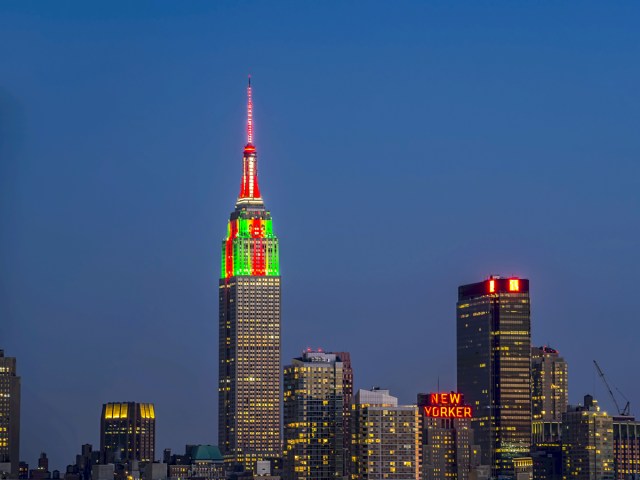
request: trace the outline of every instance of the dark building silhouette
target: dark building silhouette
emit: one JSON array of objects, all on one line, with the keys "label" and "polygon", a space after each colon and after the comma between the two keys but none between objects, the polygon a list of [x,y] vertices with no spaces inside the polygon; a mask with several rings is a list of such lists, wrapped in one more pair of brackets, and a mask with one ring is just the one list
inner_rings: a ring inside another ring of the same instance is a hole
[{"label": "dark building silhouette", "polygon": [[482,463],[491,467],[491,476],[515,476],[513,458],[529,456],[531,443],[531,354],[529,281],[524,279],[493,276],[485,281],[459,287],[457,307],[457,372],[458,390],[475,411],[472,423],[475,441],[480,447]]},{"label": "dark building silhouette", "polygon": [[0,350],[0,464],[6,464],[11,467],[6,469],[15,477],[19,477],[19,467],[20,461],[19,457],[20,435],[20,378],[16,372],[16,358],[12,357],[5,357],[4,350]]},{"label": "dark building silhouette", "polygon": [[75,464],[68,465],[64,476],[64,480],[91,480],[92,476],[92,466],[100,463],[100,451],[93,451],[93,446],[90,444],[84,444],[81,448],[81,453],[77,455]]},{"label": "dark building silhouette", "polygon": [[38,460],[38,466],[36,469],[32,469],[29,474],[29,479],[40,480],[49,479],[53,477],[49,469],[49,464],[47,454],[42,451]]},{"label": "dark building silhouette", "polygon": [[350,471],[351,459],[351,406],[353,399],[353,395],[354,375],[351,361],[350,352],[327,352],[335,354],[342,363],[342,367],[343,377],[342,381],[343,397],[344,401],[343,406],[344,439],[342,452],[345,475],[348,475]]},{"label": "dark building silhouette", "polygon": [[155,461],[155,409],[153,404],[149,403],[123,402],[105,403],[102,408],[100,436],[100,455],[102,463],[124,463],[132,461],[147,462]]}]

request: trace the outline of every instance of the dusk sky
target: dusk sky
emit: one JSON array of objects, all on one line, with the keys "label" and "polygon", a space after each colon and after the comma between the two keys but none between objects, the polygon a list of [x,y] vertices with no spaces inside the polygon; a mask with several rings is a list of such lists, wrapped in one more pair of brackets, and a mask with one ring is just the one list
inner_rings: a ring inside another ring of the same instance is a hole
[{"label": "dusk sky", "polygon": [[571,403],[592,392],[611,414],[614,407],[593,367],[594,358],[640,415],[639,349],[640,195],[640,6],[639,2],[246,2],[54,2],[2,1],[0,13],[0,348],[17,359],[22,382],[21,458],[34,465],[40,451],[47,451],[53,468],[65,469],[85,442],[98,447],[100,406],[109,401],[155,402],[157,415],[156,458],[167,446],[181,453],[186,443],[217,443],[217,291],[221,244],[239,189],[245,132],[247,74],[251,74],[261,190],[280,240],[282,285],[282,364],[308,347],[351,352],[357,388],[386,387],[404,403],[415,403],[417,392],[456,388],[455,304],[459,285],[483,280],[492,273],[531,279],[532,343],[556,347],[568,362]]}]

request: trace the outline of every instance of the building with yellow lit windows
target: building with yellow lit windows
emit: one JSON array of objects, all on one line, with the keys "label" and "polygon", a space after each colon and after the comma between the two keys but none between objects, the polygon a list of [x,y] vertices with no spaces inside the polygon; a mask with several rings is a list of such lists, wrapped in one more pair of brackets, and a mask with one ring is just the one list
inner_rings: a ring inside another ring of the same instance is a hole
[{"label": "building with yellow lit windows", "polygon": [[562,358],[557,350],[546,346],[531,348],[532,398],[532,420],[544,422],[561,422],[562,414],[566,411],[568,404],[568,366],[566,361]]},{"label": "building with yellow lit windows", "polygon": [[342,359],[335,353],[314,352],[307,350],[301,357],[293,359],[291,365],[284,367],[284,436],[283,479],[288,480],[334,480],[345,475],[345,467],[342,452],[344,445],[345,426],[344,409],[345,386],[343,382],[344,376]]},{"label": "building with yellow lit windows", "polygon": [[613,416],[613,441],[614,465],[615,479],[620,480],[635,479],[640,478],[640,421],[636,420],[635,417],[627,415]]},{"label": "building with yellow lit windows", "polygon": [[150,403],[122,402],[104,404],[102,409],[100,439],[100,457],[102,463],[123,463],[135,460],[142,462],[153,462],[155,457],[155,412],[154,405]]},{"label": "building with yellow lit windows", "polygon": [[458,391],[462,394],[475,413],[470,425],[474,432],[474,442],[479,445],[482,465],[490,466],[492,477],[514,478],[513,458],[530,456],[531,438],[531,343],[529,281],[525,279],[492,276],[484,281],[459,287],[457,307],[457,377]]},{"label": "building with yellow lit windows", "polygon": [[398,406],[397,398],[390,395],[388,390],[374,388],[370,390],[359,389],[352,406],[352,463],[349,476],[353,480],[420,480],[420,440],[418,410],[417,406]]},{"label": "building with yellow lit windows", "polygon": [[[429,408],[432,404],[430,398],[434,395],[421,393],[416,397],[419,411],[421,440],[421,474],[423,480],[469,480],[472,467],[476,467],[477,455],[473,453],[478,449],[473,444],[473,433],[470,428],[471,410],[468,416],[455,416],[455,406],[452,415],[446,413],[443,417],[438,411],[435,417]],[[436,411],[440,408],[436,406]]]},{"label": "building with yellow lit windows", "polygon": [[590,395],[585,395],[584,400],[584,405],[570,406],[563,415],[562,426],[563,476],[565,480],[614,480],[613,418],[600,409],[596,400]]},{"label": "building with yellow lit windows", "polygon": [[255,472],[258,461],[276,461],[282,457],[281,426],[281,390],[280,321],[281,293],[278,238],[274,234],[271,214],[265,207],[258,183],[257,151],[253,141],[253,127],[251,85],[248,85],[247,143],[244,148],[242,163],[243,171],[239,196],[227,224],[226,236],[221,245],[221,266],[218,294],[219,301],[218,388],[218,445],[228,464],[241,464],[246,470]]},{"label": "building with yellow lit windows", "polygon": [[560,355],[558,351],[547,346],[531,348],[532,418],[532,448],[531,453],[534,467],[533,472],[534,480],[556,480],[562,477],[562,448],[561,444],[562,424],[562,415],[568,408],[568,364]]}]

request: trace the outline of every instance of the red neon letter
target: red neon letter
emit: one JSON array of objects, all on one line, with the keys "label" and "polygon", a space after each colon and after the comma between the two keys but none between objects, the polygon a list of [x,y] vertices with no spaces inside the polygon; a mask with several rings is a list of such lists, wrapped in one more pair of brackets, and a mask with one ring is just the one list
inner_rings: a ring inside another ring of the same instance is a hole
[{"label": "red neon letter", "polygon": [[520,290],[519,279],[509,279],[509,290],[512,291],[516,291],[516,292]]},{"label": "red neon letter", "polygon": [[495,280],[491,279],[493,280],[489,280],[489,292],[491,293],[495,293]]},{"label": "red neon letter", "polygon": [[436,405],[439,403],[438,398],[439,395],[437,394],[430,394],[430,396],[429,403],[432,405]]},{"label": "red neon letter", "polygon": [[426,406],[424,407],[425,413],[425,415],[429,417],[431,416],[433,408],[432,406]]},{"label": "red neon letter", "polygon": [[464,417],[467,418],[471,418],[471,407],[464,407]]},{"label": "red neon letter", "polygon": [[451,403],[457,405],[461,403],[461,394],[457,393],[458,394],[454,393],[450,394],[451,399]]}]

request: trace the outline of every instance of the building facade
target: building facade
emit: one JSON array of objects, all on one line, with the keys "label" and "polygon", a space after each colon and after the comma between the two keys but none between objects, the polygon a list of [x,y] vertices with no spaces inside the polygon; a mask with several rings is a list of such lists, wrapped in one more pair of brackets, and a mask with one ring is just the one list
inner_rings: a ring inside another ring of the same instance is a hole
[{"label": "building facade", "polygon": [[21,391],[20,384],[21,380],[16,371],[16,357],[5,357],[4,350],[0,350],[0,470],[5,470],[15,478],[19,475],[20,418],[20,395]]},{"label": "building facade", "polygon": [[343,477],[345,473],[343,452],[345,429],[343,410],[344,406],[343,364],[337,354],[307,351],[301,357],[293,359],[292,363],[284,368],[284,441],[283,476],[284,480],[332,480]]},{"label": "building facade", "polygon": [[171,455],[169,451],[165,451],[164,461],[168,471],[167,474],[169,479],[174,480],[194,479],[203,480],[225,480],[225,468],[224,459],[218,447],[210,445],[186,445],[184,455]]},{"label": "building facade", "polygon": [[566,361],[560,356],[558,351],[552,348],[544,346],[531,348],[532,397],[532,418],[534,422],[561,422],[562,414],[566,411],[568,404],[568,366]]},{"label": "building facade", "polygon": [[101,418],[100,441],[100,455],[102,463],[122,463],[137,461],[145,463],[155,461],[155,409],[153,403],[118,402],[103,404]]},{"label": "building facade", "polygon": [[[421,471],[423,480],[468,480],[474,458],[472,449],[473,435],[470,428],[471,414],[471,407],[467,407],[463,402],[461,395],[454,394],[453,401],[446,394],[418,394],[418,406],[419,410],[422,454]],[[441,415],[441,406],[453,405],[453,411],[444,410],[445,414]],[[457,408],[464,405],[468,410],[468,416],[466,411],[457,412]],[[444,403],[439,399],[446,398]],[[434,406],[438,410],[434,413]]]},{"label": "building facade", "polygon": [[273,232],[271,214],[265,208],[258,184],[256,148],[253,143],[253,124],[251,86],[249,82],[248,101],[247,143],[243,155],[243,172],[239,197],[228,222],[227,235],[222,245],[221,277],[219,283],[219,419],[218,424],[219,446],[227,462],[241,464],[248,470],[254,470],[257,461],[273,459],[282,455],[281,433],[280,332],[280,282],[278,240]]},{"label": "building facade", "polygon": [[562,422],[563,476],[564,480],[612,480],[614,476],[613,431],[613,418],[599,408],[597,401],[587,394],[584,398],[584,405],[570,406],[563,416]]},{"label": "building facade", "polygon": [[419,418],[416,406],[398,406],[397,398],[390,395],[388,390],[375,389],[369,390],[359,390],[352,406],[352,463],[349,477],[354,480],[418,480],[420,476]]},{"label": "building facade", "polygon": [[459,287],[457,307],[457,372],[458,390],[475,410],[472,425],[475,442],[479,445],[483,464],[490,465],[492,477],[515,477],[513,458],[529,456],[531,441],[531,351],[529,281],[524,279],[493,276],[485,281]]},{"label": "building facade", "polygon": [[532,423],[532,445],[531,454],[533,462],[533,476],[534,480],[560,480],[562,477],[562,421],[556,421],[534,420]]},{"label": "building facade", "polygon": [[613,419],[613,443],[614,465],[614,475],[616,480],[640,480],[640,422],[631,416],[615,416]]}]

